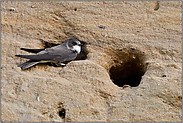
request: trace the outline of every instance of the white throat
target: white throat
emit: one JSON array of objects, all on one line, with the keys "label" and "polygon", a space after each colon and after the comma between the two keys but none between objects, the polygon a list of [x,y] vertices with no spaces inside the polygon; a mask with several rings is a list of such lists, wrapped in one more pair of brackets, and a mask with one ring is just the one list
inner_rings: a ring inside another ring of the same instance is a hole
[{"label": "white throat", "polygon": [[72,46],[74,47],[70,50],[73,50],[77,51],[78,55],[81,51],[81,46],[75,45],[77,46]]},{"label": "white throat", "polygon": [[81,51],[81,46],[75,45],[77,46],[73,46],[73,48],[70,48],[68,45],[68,43],[66,43],[66,47],[69,49],[74,50],[72,51],[77,51],[78,55]]}]

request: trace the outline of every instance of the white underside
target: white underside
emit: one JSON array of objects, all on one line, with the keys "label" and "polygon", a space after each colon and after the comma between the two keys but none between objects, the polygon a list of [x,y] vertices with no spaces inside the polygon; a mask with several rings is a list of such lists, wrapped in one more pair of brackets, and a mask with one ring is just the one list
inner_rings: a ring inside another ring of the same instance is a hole
[{"label": "white underside", "polygon": [[78,45],[74,46],[73,45],[73,50],[76,50],[78,54],[81,52],[81,46],[76,46]]}]

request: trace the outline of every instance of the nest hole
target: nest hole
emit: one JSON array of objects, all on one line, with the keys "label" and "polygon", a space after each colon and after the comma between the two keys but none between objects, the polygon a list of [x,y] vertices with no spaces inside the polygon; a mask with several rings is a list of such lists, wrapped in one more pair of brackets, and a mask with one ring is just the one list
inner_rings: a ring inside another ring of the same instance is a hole
[{"label": "nest hole", "polygon": [[86,60],[87,59],[87,55],[89,52],[86,47],[86,43],[82,41],[80,41],[83,45],[81,49],[80,55],[79,53],[77,57],[75,60]]},{"label": "nest hole", "polygon": [[65,118],[66,112],[64,108],[63,108],[58,111],[58,115],[63,119]]},{"label": "nest hole", "polygon": [[[131,50],[128,50],[127,53],[124,53],[118,54],[120,60],[114,65],[116,66],[112,66],[110,70],[109,69],[110,75],[110,77],[114,84],[115,84],[120,87],[123,87],[125,85],[130,85],[132,87],[136,87],[140,84],[142,77],[146,71],[146,65],[144,63],[145,58],[144,53],[134,49],[135,48],[131,48]],[[118,53],[120,53],[119,51]],[[120,59],[121,58],[123,59]]]},{"label": "nest hole", "polygon": [[[75,60],[86,60],[87,58],[88,51],[86,47],[86,43],[82,41],[80,41],[83,45],[81,49],[81,50],[80,54],[78,54]],[[45,48],[41,49],[34,53],[36,53],[40,51],[45,49],[46,48],[48,48],[62,44],[60,43],[58,44],[54,42],[48,42],[41,39],[40,40],[42,43],[44,47]],[[49,64],[47,65],[51,66],[57,67],[57,65],[53,63],[48,62],[48,63],[45,64]],[[65,62],[66,65],[68,62]]]},{"label": "nest hole", "polygon": [[[82,41],[80,41],[83,45],[81,49],[80,55],[79,53],[77,57],[75,60],[86,60],[87,58],[88,51],[86,47],[86,43]],[[43,45],[45,48],[43,49],[55,46],[59,45],[62,43],[58,44],[57,44],[45,41],[41,39],[41,41]]]},{"label": "nest hole", "polygon": [[60,118],[64,119],[66,115],[66,109],[65,111],[64,106],[62,102],[59,102],[58,105],[58,114]]}]

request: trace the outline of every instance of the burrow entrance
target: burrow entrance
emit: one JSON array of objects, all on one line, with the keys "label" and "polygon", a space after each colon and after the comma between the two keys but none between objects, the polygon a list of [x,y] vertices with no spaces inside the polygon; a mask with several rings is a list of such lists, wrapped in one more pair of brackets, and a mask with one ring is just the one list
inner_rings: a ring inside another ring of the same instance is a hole
[{"label": "burrow entrance", "polygon": [[120,87],[122,87],[125,85],[129,85],[132,87],[136,87],[140,84],[142,76],[143,76],[146,71],[146,66],[144,62],[145,61],[145,57],[144,52],[142,52],[133,47],[129,47],[120,50],[116,52],[115,64],[111,67],[109,71],[110,77],[114,84],[115,84]]},{"label": "burrow entrance", "polygon": [[[81,49],[80,55],[79,53],[77,57],[75,60],[86,60],[87,58],[88,51],[86,47],[86,42],[80,41],[83,45]],[[62,43],[56,44],[57,43],[52,43],[45,41],[41,39],[41,41],[44,47],[47,48],[59,45]]]},{"label": "burrow entrance", "polygon": [[[20,49],[26,51],[30,53],[37,53],[43,50],[45,50],[45,48],[48,48],[62,44],[57,42],[56,44],[54,41],[50,42],[45,41],[41,39],[40,38],[41,43],[42,43],[44,48],[40,49],[32,49],[22,48]],[[88,51],[86,47],[86,43],[82,41],[80,41],[83,45],[81,49],[80,55],[79,53],[76,58],[76,59],[73,60],[83,60],[87,59],[87,57]],[[37,65],[42,65],[46,64],[50,66],[59,67],[60,67],[60,65],[56,63],[49,62],[45,62],[47,63],[42,63]],[[69,62],[63,62],[66,64],[71,61],[67,61]]]},{"label": "burrow entrance", "polygon": [[[21,50],[23,50],[34,53],[37,53],[45,49],[46,48],[48,48],[62,44],[60,43],[58,44],[54,42],[48,42],[41,39],[40,40],[42,43],[44,47],[43,49],[31,49],[33,50],[30,49],[26,50],[25,48],[21,48]],[[88,51],[86,47],[86,43],[82,41],[80,41],[83,45],[81,49],[80,55],[79,53],[77,57],[75,60],[86,60],[87,58]],[[53,63],[48,62],[46,63],[42,63],[44,64],[48,64],[50,66],[59,67],[57,65]],[[68,63],[67,61],[66,63]]]}]

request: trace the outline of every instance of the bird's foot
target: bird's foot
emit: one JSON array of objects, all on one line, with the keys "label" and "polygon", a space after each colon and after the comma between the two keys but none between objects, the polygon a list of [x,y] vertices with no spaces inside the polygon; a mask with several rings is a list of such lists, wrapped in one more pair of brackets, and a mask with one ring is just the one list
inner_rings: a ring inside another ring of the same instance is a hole
[{"label": "bird's foot", "polygon": [[62,63],[59,64],[62,66],[66,66],[66,64]]},{"label": "bird's foot", "polygon": [[50,62],[51,65],[55,67],[63,67],[67,65],[65,64],[60,62],[54,63]]},{"label": "bird's foot", "polygon": [[67,65],[66,64],[59,62],[55,64],[59,67],[63,67]]}]

